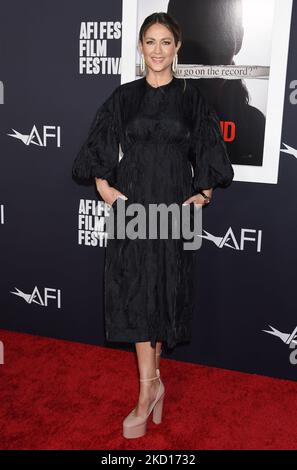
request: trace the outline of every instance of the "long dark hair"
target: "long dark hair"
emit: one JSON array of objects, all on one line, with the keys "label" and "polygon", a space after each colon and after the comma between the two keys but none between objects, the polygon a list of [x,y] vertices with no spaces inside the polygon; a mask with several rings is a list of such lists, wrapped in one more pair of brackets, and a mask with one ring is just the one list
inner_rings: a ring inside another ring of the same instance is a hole
[{"label": "long dark hair", "polygon": [[139,41],[143,44],[143,38],[146,31],[150,26],[156,23],[160,23],[169,29],[174,36],[175,46],[177,46],[178,41],[181,41],[182,34],[181,29],[174,17],[165,12],[156,12],[146,17],[141,26],[139,32]]}]

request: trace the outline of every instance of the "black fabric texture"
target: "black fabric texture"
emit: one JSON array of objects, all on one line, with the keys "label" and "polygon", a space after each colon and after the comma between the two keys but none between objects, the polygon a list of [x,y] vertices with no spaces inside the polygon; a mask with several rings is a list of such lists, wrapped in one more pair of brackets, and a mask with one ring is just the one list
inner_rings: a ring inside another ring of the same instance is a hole
[{"label": "black fabric texture", "polygon": [[[145,208],[150,204],[181,204],[201,189],[228,187],[232,182],[234,175],[223,138],[218,117],[189,79],[180,79],[174,76],[170,82],[156,88],[149,84],[145,77],[118,86],[96,112],[85,140],[82,144],[73,164],[72,173],[74,177],[85,180],[92,180],[95,176],[106,180],[126,196],[125,207],[133,203],[141,203]],[[183,249],[183,239],[115,239],[108,239],[105,257],[105,275],[104,279],[106,339],[110,341],[131,342],[150,341],[153,348],[159,340],[172,349],[180,342],[190,341],[193,309],[195,251]],[[119,144],[124,155],[119,160]],[[114,216],[117,212],[117,205],[113,202]]]}]

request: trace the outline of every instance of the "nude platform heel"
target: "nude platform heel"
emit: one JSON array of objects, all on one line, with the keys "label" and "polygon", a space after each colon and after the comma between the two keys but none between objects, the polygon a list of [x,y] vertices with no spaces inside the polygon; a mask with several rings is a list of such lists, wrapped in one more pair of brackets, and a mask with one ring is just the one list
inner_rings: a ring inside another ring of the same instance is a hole
[{"label": "nude platform heel", "polygon": [[153,411],[153,415],[152,419],[155,424],[159,424],[162,422],[163,402],[164,404],[165,389],[164,385],[159,375],[156,375],[155,377],[144,379],[139,378],[140,382],[148,382],[157,379],[159,380],[159,388],[156,397],[154,401],[150,406],[149,410],[146,416],[142,417],[140,416],[135,416],[135,408],[130,412],[123,422],[123,436],[128,439],[142,437],[146,432],[148,419]]}]

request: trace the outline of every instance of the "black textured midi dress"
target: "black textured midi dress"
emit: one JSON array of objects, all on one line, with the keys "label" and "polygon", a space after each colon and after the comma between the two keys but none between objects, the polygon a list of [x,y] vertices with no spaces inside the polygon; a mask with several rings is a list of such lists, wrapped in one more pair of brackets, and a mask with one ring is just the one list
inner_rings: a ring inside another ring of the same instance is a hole
[{"label": "black textured midi dress", "polygon": [[[186,199],[204,189],[229,186],[233,180],[234,174],[220,128],[220,123],[216,114],[190,79],[173,77],[170,82],[156,88],[149,84],[145,77],[120,85],[114,91],[96,112],[87,137],[74,160],[72,171],[74,177],[81,179],[103,178],[127,197],[125,208],[131,203],[141,203],[145,208],[150,204],[182,204]],[[105,304],[105,329],[107,341],[131,342],[150,341],[153,348],[159,339],[169,348],[174,348],[177,343],[190,341],[194,290],[193,270],[196,250],[184,250],[184,239],[114,238],[107,239],[104,282]],[[117,205],[115,201],[112,206],[116,215]],[[123,156],[119,159],[119,144]]]}]

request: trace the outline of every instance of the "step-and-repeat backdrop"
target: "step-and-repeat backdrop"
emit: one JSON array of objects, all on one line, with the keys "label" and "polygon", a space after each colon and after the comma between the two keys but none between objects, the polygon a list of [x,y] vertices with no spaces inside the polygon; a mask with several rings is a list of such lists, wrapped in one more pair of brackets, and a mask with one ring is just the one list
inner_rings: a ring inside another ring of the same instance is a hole
[{"label": "step-and-repeat backdrop", "polygon": [[211,205],[203,210],[202,246],[198,253],[196,269],[196,293],[191,344],[179,344],[167,357],[197,363],[296,380],[297,366],[297,316],[295,311],[297,276],[297,135],[297,0],[282,0],[169,1],[108,1],[88,0],[83,3],[62,0],[41,5],[37,0],[30,0],[24,3],[3,2],[0,20],[1,63],[0,72],[0,186],[0,233],[1,245],[0,328],[116,348],[134,350],[134,344],[106,342],[104,330],[104,260],[107,237],[105,230],[105,207],[93,183],[73,181],[71,170],[73,161],[86,135],[96,110],[120,83],[139,77],[139,52],[137,48],[137,32],[144,18],[155,11],[166,11],[176,17],[183,30],[183,45],[179,55],[179,76],[191,78],[216,108],[235,173],[234,183],[227,190],[217,188]]}]

